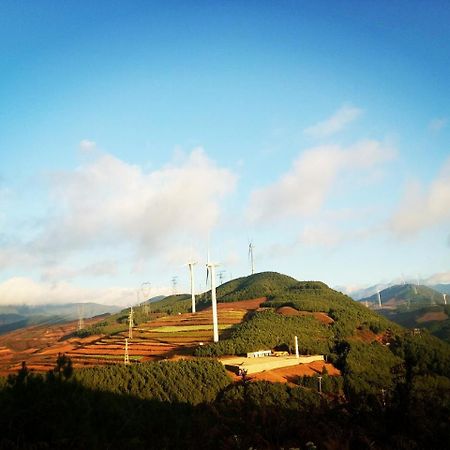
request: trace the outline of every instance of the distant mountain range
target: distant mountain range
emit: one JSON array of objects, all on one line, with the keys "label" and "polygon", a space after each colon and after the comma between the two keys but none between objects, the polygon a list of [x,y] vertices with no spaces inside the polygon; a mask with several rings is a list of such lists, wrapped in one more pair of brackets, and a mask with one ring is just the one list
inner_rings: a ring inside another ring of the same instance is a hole
[{"label": "distant mountain range", "polygon": [[[393,309],[404,308],[415,308],[422,307],[444,303],[444,297],[441,293],[427,286],[408,284],[403,284],[399,285],[394,285],[380,291],[380,298],[383,308]],[[378,306],[378,292],[371,295],[360,299],[360,302],[366,302],[371,305]]]},{"label": "distant mountain range", "polygon": [[[445,304],[443,293],[427,286],[419,286],[411,284],[402,284],[389,287],[380,291],[380,295],[382,308],[378,310],[378,294],[374,294],[370,296],[360,299],[359,302],[366,303],[372,309],[377,309],[380,314],[393,321],[405,327],[412,328],[424,328],[429,329],[430,333],[450,343],[450,294],[446,300],[448,304]],[[449,285],[439,285],[446,294],[445,287]]]},{"label": "distant mountain range", "polygon": [[114,313],[122,309],[115,306],[92,303],[70,303],[68,304],[22,305],[0,305],[0,334],[27,326],[41,324],[52,324],[65,322],[78,319],[80,311],[84,319],[108,313]]},{"label": "distant mountain range", "polygon": [[[373,285],[366,288],[363,288],[352,291],[349,291],[341,287],[337,286],[336,289],[341,291],[345,293],[355,300],[361,300],[376,294],[378,290],[381,291],[394,286],[401,286],[399,285],[394,285],[391,283],[388,284],[384,283]],[[422,286],[426,286],[439,292],[442,293],[450,294],[450,284],[439,284],[431,285],[423,284]],[[406,286],[413,286],[409,282]]]}]

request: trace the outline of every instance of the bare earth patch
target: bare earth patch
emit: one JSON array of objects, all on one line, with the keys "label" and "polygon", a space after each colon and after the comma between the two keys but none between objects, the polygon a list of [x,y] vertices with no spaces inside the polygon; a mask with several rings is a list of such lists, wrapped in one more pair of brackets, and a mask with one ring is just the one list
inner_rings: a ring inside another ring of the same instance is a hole
[{"label": "bare earth patch", "polygon": [[443,321],[448,319],[449,317],[444,311],[432,312],[431,311],[426,313],[416,320],[417,323],[422,323],[434,321]]},{"label": "bare earth patch", "polygon": [[324,366],[328,372],[328,374],[333,376],[340,375],[340,371],[331,364],[320,361],[316,361],[308,364],[301,364],[262,372],[254,374],[248,378],[252,381],[265,381],[287,383],[294,383],[296,378],[300,376],[313,376],[322,373]]}]

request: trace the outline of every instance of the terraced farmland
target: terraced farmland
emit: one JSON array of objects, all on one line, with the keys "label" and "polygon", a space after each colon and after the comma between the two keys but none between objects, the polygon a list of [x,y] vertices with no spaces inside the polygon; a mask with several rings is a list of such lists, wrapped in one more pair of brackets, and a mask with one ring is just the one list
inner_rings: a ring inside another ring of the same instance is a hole
[{"label": "terraced farmland", "polygon": [[[18,370],[22,361],[26,361],[29,368],[38,371],[45,371],[53,368],[58,352],[70,356],[75,367],[87,367],[95,365],[119,363],[123,361],[125,340],[128,336],[128,330],[111,335],[101,335],[79,338],[72,335],[78,323],[72,322],[63,325],[44,327],[30,327],[0,337],[0,373],[8,373]],[[133,337],[129,342],[129,353],[130,361],[135,362],[166,359],[182,355],[189,355],[196,346],[212,341],[212,316],[211,307],[200,312],[161,317],[149,322],[142,323],[133,329]],[[265,298],[218,305],[219,331],[222,336],[234,325],[241,322],[249,311],[257,310]],[[90,325],[96,321],[88,321]]]}]

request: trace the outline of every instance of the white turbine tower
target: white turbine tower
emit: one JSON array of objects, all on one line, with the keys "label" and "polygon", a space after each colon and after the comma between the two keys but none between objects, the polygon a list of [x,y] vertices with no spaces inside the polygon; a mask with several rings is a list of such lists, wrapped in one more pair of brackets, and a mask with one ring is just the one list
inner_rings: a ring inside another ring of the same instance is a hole
[{"label": "white turbine tower", "polygon": [[219,342],[218,325],[217,306],[215,278],[216,274],[215,273],[215,269],[218,265],[210,261],[209,249],[208,248],[207,261],[206,265],[207,269],[207,273],[206,286],[208,283],[208,276],[211,280],[211,300],[212,304],[213,326],[213,342]]},{"label": "white turbine tower", "polygon": [[248,256],[251,268],[251,273],[252,275],[255,273],[254,262],[254,256],[253,249],[254,251],[254,246],[252,242],[249,242],[248,251]]},{"label": "white turbine tower", "polygon": [[198,263],[194,261],[191,261],[187,263],[190,273],[191,297],[192,303],[192,313],[196,313],[195,294],[194,275],[194,266]]},{"label": "white turbine tower", "polygon": [[445,293],[443,293],[444,305],[447,305],[447,301],[446,298],[447,294]]},{"label": "white turbine tower", "polygon": [[377,292],[378,300],[378,305],[380,309],[382,306],[381,299],[381,295],[379,289]]}]

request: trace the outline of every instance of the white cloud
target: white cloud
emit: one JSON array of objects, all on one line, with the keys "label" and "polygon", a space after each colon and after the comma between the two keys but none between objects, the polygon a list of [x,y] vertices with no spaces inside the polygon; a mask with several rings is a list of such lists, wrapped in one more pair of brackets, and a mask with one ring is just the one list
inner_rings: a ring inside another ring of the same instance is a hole
[{"label": "white cloud", "polygon": [[43,268],[41,276],[42,280],[45,281],[71,280],[78,277],[88,276],[89,277],[95,277],[112,276],[116,275],[118,271],[117,262],[115,261],[109,261],[105,260],[86,265],[80,268],[73,268],[60,265],[53,265]]},{"label": "white cloud", "polygon": [[85,153],[93,152],[96,148],[96,143],[93,141],[87,139],[83,139],[85,140],[80,141],[79,147],[82,152],[87,152]]},{"label": "white cloud", "polygon": [[[83,288],[64,282],[55,283],[45,282],[36,282],[30,278],[20,277],[14,277],[0,283],[0,304],[4,305],[13,304],[25,304],[29,305],[50,304],[56,303],[60,304],[76,302],[92,302],[109,305],[120,305],[124,306],[136,303],[136,289],[124,287],[92,288]],[[169,287],[160,287],[152,285],[151,296],[164,295],[168,295],[171,291]]]},{"label": "white cloud", "polygon": [[447,272],[442,272],[434,274],[425,279],[424,282],[426,284],[450,284],[450,271],[445,271]]},{"label": "white cloud", "polygon": [[436,179],[435,179],[426,190],[419,182],[411,182],[406,186],[403,198],[391,220],[390,227],[397,235],[408,235],[416,233],[423,229],[442,223],[446,223],[450,221],[450,157],[444,164]]},{"label": "white cloud", "polygon": [[60,255],[73,251],[100,246],[132,246],[140,255],[148,255],[160,251],[174,235],[197,235],[205,232],[216,224],[220,215],[220,200],[235,188],[236,176],[228,170],[219,167],[207,157],[202,149],[198,148],[182,158],[177,156],[176,161],[157,170],[145,172],[138,166],[129,164],[107,153],[73,171],[54,173],[51,178],[54,211],[46,219],[43,229],[30,245],[34,253]]},{"label": "white cloud", "polygon": [[352,122],[359,118],[363,112],[361,109],[348,105],[344,105],[329,118],[305,129],[303,133],[315,138],[322,138],[327,137],[340,131]]},{"label": "white cloud", "polygon": [[342,242],[345,238],[342,232],[336,229],[330,227],[324,226],[315,226],[307,225],[302,231],[299,238],[299,243],[307,246],[316,247],[318,246],[330,248],[335,247]]},{"label": "white cloud", "polygon": [[436,118],[430,121],[429,125],[428,127],[430,131],[437,132],[446,127],[448,123],[448,119],[445,117],[441,118]]},{"label": "white cloud", "polygon": [[394,158],[395,150],[390,146],[377,141],[361,141],[347,148],[336,145],[325,145],[312,148],[305,151],[294,161],[290,170],[277,181],[271,185],[254,191],[251,195],[248,213],[250,220],[257,221],[264,221],[277,219],[281,217],[308,216],[315,214],[319,211],[329,195],[338,176],[346,171],[363,170],[369,171],[379,164]]}]

